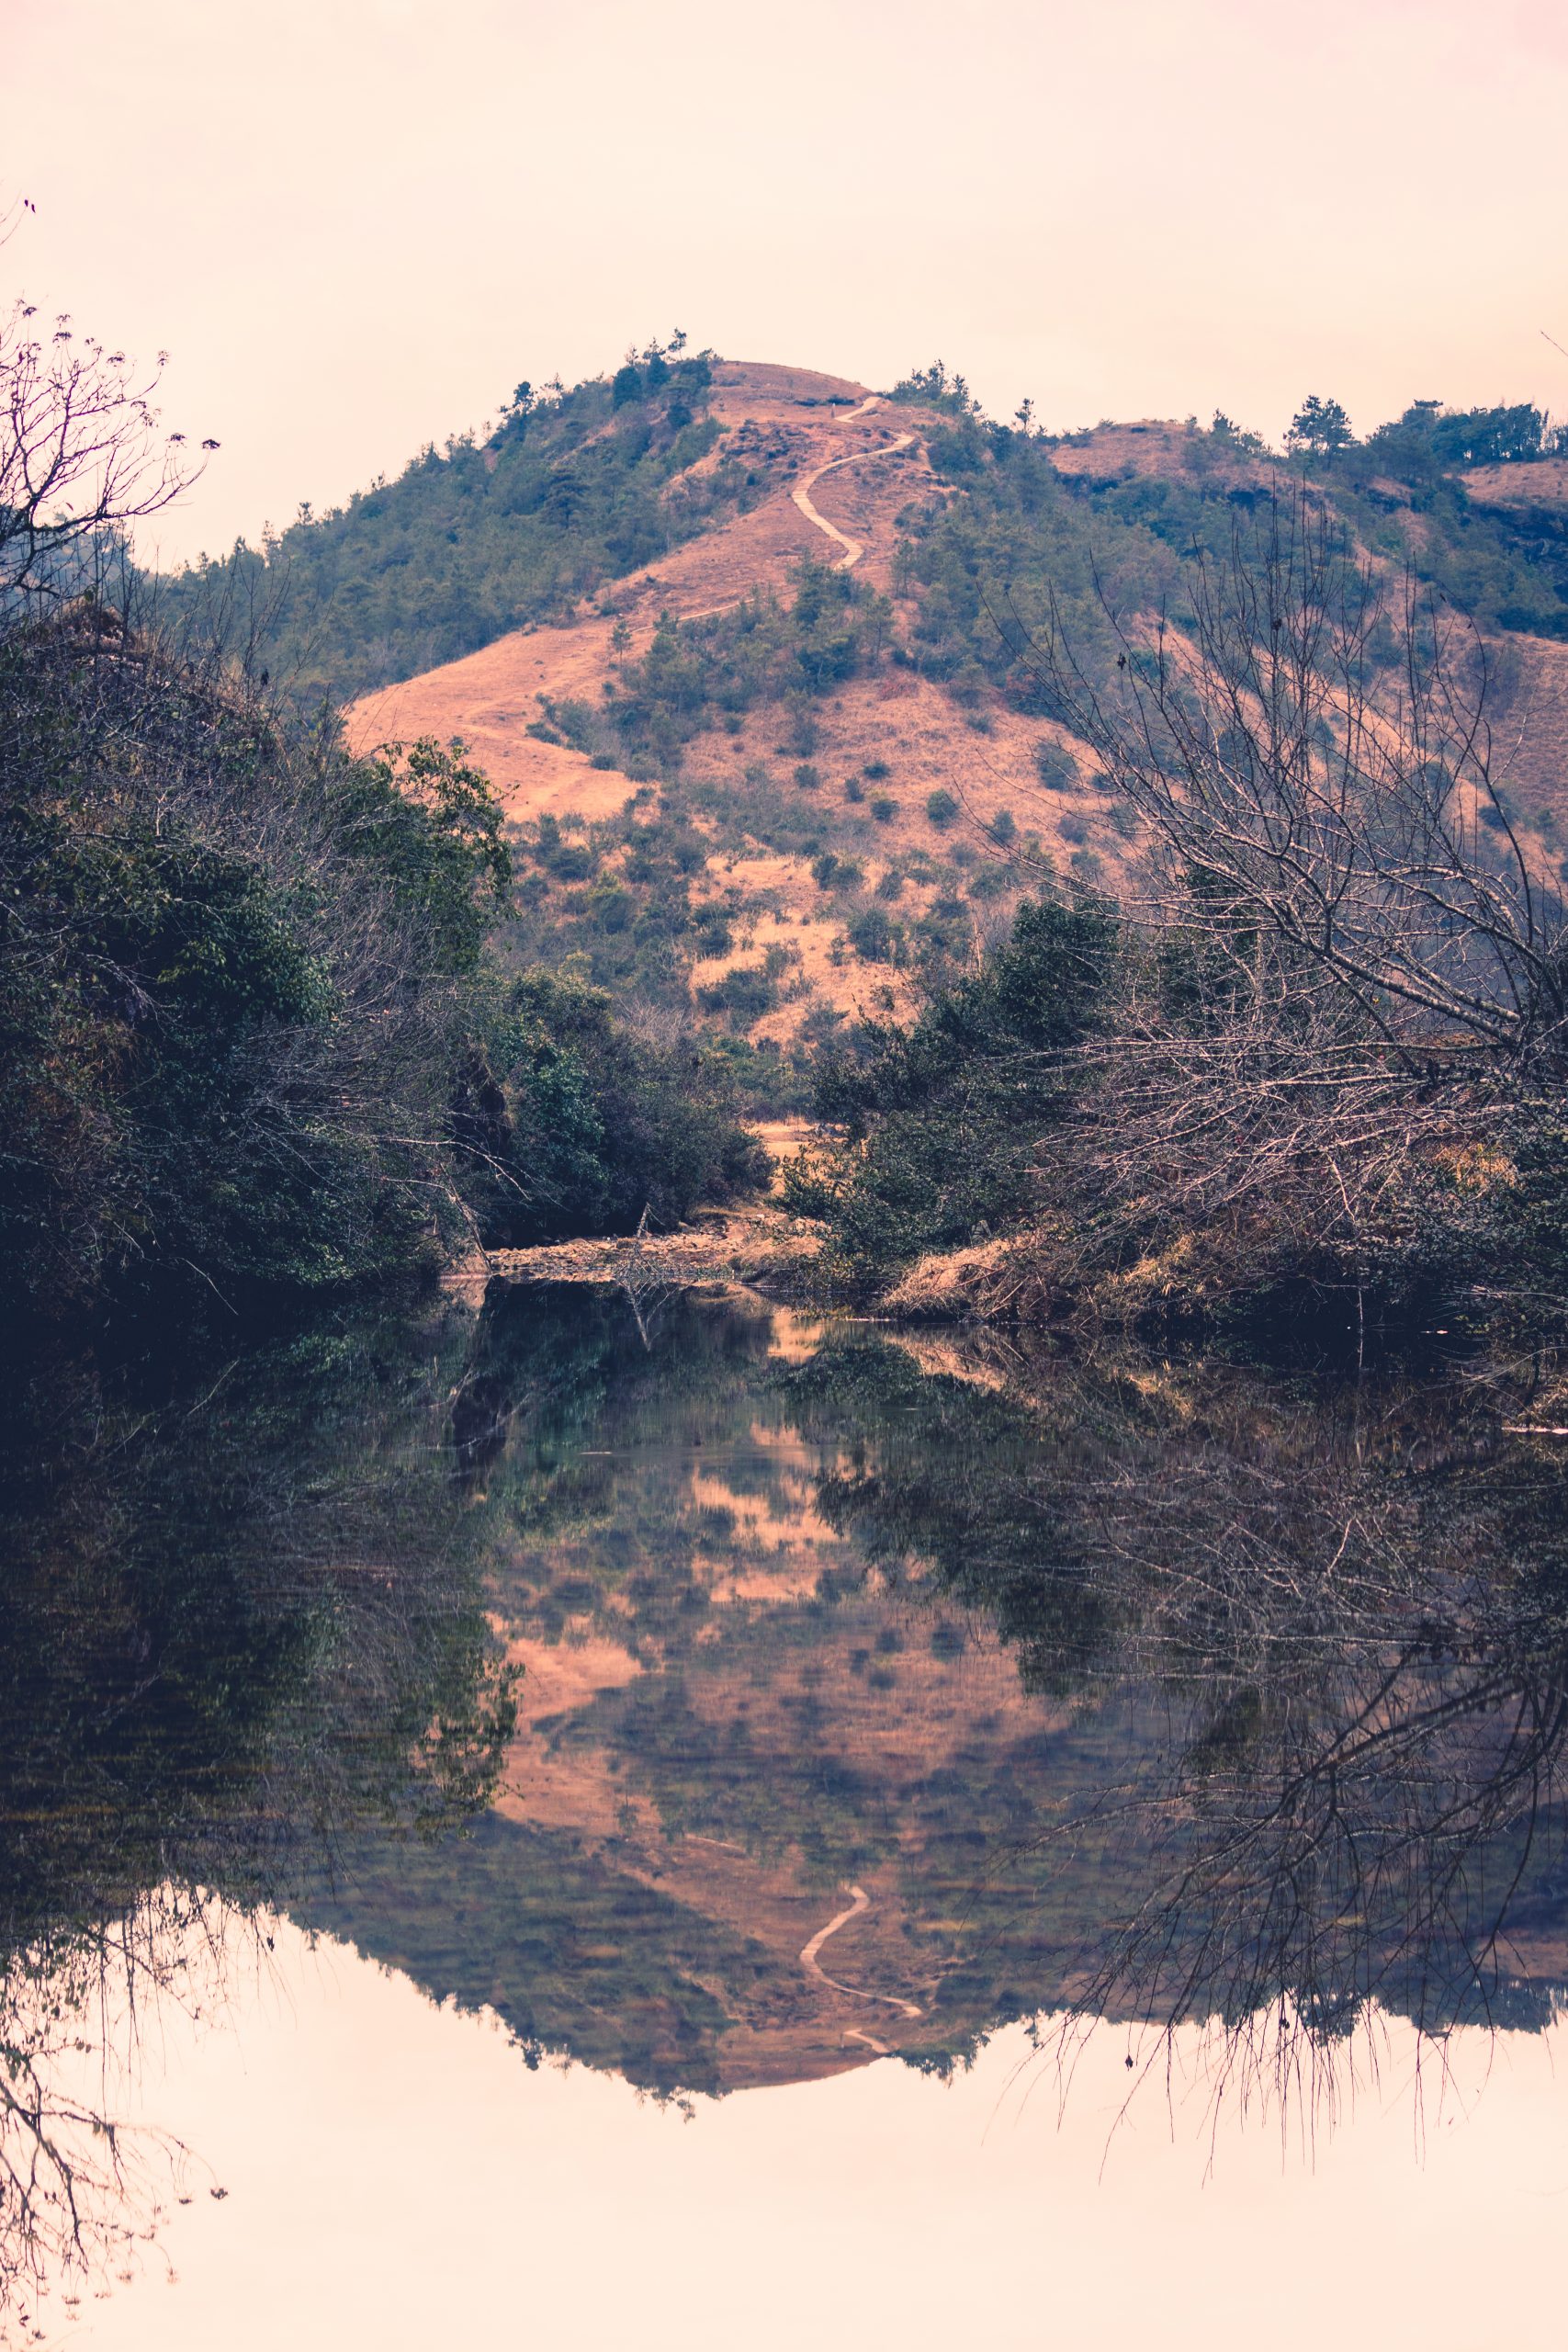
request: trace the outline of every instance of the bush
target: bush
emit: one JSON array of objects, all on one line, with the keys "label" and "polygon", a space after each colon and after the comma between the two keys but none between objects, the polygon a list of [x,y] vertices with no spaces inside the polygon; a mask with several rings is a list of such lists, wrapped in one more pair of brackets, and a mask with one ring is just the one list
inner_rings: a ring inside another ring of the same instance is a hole
[{"label": "bush", "polygon": [[536,967],[514,983],[496,1015],[483,1057],[476,1057],[467,1098],[469,1193],[487,1247],[527,1246],[568,1237],[631,1230],[646,1207],[655,1229],[677,1226],[700,1201],[722,1200],[767,1179],[767,1156],[738,1123],[724,1070],[683,1046],[658,1045],[634,1035],[613,1018],[610,997],[569,970],[555,974]]},{"label": "bush", "polygon": [[1010,940],[977,974],[937,997],[912,1029],[868,1029],[859,1061],[843,1050],[824,1059],[817,1094],[819,1116],[849,1126],[851,1140],[834,1174],[829,1267],[857,1291],[883,1283],[921,1251],[953,1248],[1025,1218],[1036,1202],[1035,1163],[1041,1138],[1065,1117],[1080,1082],[1060,1058],[1101,1023],[1109,1009],[1119,952],[1115,922],[1100,909],[1023,903],[1018,910]]},{"label": "bush", "polygon": [[778,1000],[776,978],[761,967],[738,966],[716,982],[697,989],[697,1001],[704,1011],[734,1014],[748,1022],[758,1019],[774,1008]]},{"label": "bush", "polygon": [[863,772],[867,780],[874,782],[885,781],[891,775],[891,768],[887,763],[880,759],[874,759],[864,763]]},{"label": "bush", "polygon": [[1078,763],[1071,754],[1049,740],[1043,740],[1036,745],[1035,763],[1040,781],[1048,789],[1065,792],[1077,789],[1080,781]]},{"label": "bush", "polygon": [[871,815],[875,821],[885,823],[891,821],[897,812],[897,804],[890,796],[879,795],[872,798],[869,806]]},{"label": "bush", "polygon": [[927,819],[940,830],[944,829],[953,821],[960,813],[960,803],[946,788],[939,787],[927,796],[924,807]]},{"label": "bush", "polygon": [[874,905],[858,911],[846,927],[848,941],[863,962],[888,962],[894,960],[896,945],[900,934],[882,906]]}]

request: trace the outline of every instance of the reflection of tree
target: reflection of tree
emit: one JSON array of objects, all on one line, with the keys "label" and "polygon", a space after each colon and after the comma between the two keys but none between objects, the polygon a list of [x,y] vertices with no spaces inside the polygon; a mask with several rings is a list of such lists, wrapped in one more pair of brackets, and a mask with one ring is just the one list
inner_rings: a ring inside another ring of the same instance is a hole
[{"label": "reflection of tree", "polygon": [[1283,1385],[1211,1368],[1180,1375],[1151,1363],[1052,1365],[1031,1442],[1020,1432],[1021,1408],[951,1382],[917,1380],[895,1351],[863,1345],[820,1360],[799,1381],[804,1409],[860,1417],[864,1467],[824,1483],[824,1509],[917,1589],[990,1613],[1037,1690],[1075,1693],[1079,1711],[1135,1722],[1120,1756],[1080,1776],[1034,1839],[1034,1867],[1078,1889],[1078,1950],[1066,1972],[1081,2012],[1161,2021],[1223,2018],[1245,2052],[1249,2020],[1284,2011],[1290,2029],[1268,2040],[1271,2064],[1289,2070],[1377,2003],[1434,2030],[1465,2017],[1537,2023],[1568,1966],[1552,1878],[1562,1859],[1561,1773],[1568,1670],[1568,1468],[1509,1445],[1499,1428],[1517,1400],[1499,1385]]},{"label": "reflection of tree", "polygon": [[111,2193],[124,2177],[125,2148],[105,2116],[67,2090],[91,1994],[112,2012],[186,1981],[192,1916],[280,1898],[296,1871],[367,1819],[425,1833],[464,1817],[491,1792],[511,1719],[506,1683],[496,1675],[473,1529],[446,1432],[464,1332],[412,1324],[311,1332],[182,1383],[62,1361],[19,1368],[0,1440],[0,1544],[8,1566],[0,1604],[0,1916],[6,1966],[0,1996],[0,2291],[107,2247],[129,2223]]}]

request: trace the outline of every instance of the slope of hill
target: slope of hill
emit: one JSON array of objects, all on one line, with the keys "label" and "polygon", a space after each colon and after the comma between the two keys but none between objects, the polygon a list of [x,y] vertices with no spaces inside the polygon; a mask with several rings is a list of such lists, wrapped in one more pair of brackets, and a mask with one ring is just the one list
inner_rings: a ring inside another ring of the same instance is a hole
[{"label": "slope of hill", "polygon": [[495,429],[422,449],[395,481],[377,481],[338,510],[317,517],[304,505],[295,522],[254,550],[241,542],[228,558],[204,561],[166,587],[178,616],[208,616],[254,635],[254,654],[302,701],[341,700],[420,671],[559,610],[574,597],[677,545],[716,515],[736,513],[748,500],[743,468],[712,459],[716,430],[707,413],[708,358],[652,345],[609,381],[596,378],[569,390],[520,385]]},{"label": "slope of hill", "polygon": [[1116,888],[1128,869],[1127,813],[1095,789],[1094,763],[1055,725],[1028,659],[1029,637],[1054,610],[1090,676],[1106,676],[1118,649],[1107,614],[1180,610],[1183,563],[1195,550],[1223,551],[1301,471],[1392,581],[1408,567],[1474,615],[1492,646],[1499,773],[1544,866],[1556,866],[1568,746],[1568,539],[1556,443],[1534,411],[1448,413],[1423,402],[1363,443],[1282,458],[1233,427],[1142,420],[1060,437],[990,424],[940,367],[886,394],[807,369],[649,352],[617,376],[516,404],[494,435],[425,455],[405,474],[231,568],[230,583],[284,599],[257,640],[299,681],[362,691],[348,718],[355,742],[460,737],[500,787],[527,872],[511,951],[519,963],[582,954],[594,978],[657,1017],[696,1026],[736,1063],[760,1106],[792,1107],[812,1049],[845,1021],[897,1017],[994,935],[1045,865],[1084,885]]}]

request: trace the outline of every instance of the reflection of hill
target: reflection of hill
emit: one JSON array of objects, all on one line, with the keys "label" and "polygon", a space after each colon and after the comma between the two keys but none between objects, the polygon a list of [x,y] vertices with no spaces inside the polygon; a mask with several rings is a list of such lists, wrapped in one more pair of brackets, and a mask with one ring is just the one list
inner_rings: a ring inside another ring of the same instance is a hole
[{"label": "reflection of hill", "polygon": [[[1326,2026],[1374,1997],[1438,2025],[1460,2014],[1540,2015],[1567,1971],[1552,1822],[1557,1565],[1546,1532],[1554,1498],[1499,1467],[1493,1404],[1395,1393],[1355,1405],[1236,1375],[1056,1366],[1043,1414],[986,1386],[923,1374],[907,1352],[851,1330],[772,1351],[772,1316],[758,1301],[669,1302],[643,1339],[621,1306],[579,1294],[558,1305],[514,1295],[490,1314],[465,1394],[490,1401],[469,1451],[494,1537],[495,1609],[533,1675],[493,1817],[472,1847],[440,1854],[357,1851],[352,1893],[308,1910],[445,1995],[494,2006],[523,2037],[671,2091],[811,2076],[864,2058],[877,2043],[940,2060],[1002,2019],[1080,1997],[1112,2015],[1248,2014],[1287,1992]],[[802,1949],[842,1907],[852,1880],[871,1903],[835,1935],[827,1984],[800,1966]]]}]

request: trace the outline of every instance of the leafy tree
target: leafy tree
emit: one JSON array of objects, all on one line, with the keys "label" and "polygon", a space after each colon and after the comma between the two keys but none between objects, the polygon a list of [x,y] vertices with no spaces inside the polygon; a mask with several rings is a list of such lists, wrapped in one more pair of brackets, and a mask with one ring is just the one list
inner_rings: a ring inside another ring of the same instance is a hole
[{"label": "leafy tree", "polygon": [[1338,401],[1310,394],[1291,422],[1287,435],[1288,445],[1315,456],[1332,456],[1351,445],[1354,437],[1347,413]]}]

